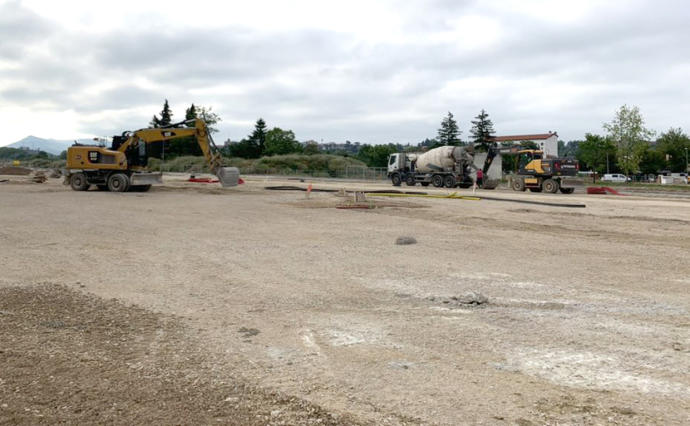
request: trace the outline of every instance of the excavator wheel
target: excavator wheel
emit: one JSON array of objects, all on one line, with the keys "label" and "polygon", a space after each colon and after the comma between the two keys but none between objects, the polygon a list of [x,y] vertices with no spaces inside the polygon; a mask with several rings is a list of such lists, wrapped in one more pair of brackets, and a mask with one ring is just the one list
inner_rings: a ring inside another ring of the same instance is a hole
[{"label": "excavator wheel", "polygon": [[542,187],[545,192],[550,193],[554,193],[558,192],[559,186],[558,182],[553,180],[554,179],[548,179],[543,182]]},{"label": "excavator wheel", "polygon": [[444,180],[442,175],[433,175],[432,178],[432,182],[433,186],[438,188],[443,187],[444,183]]},{"label": "excavator wheel", "polygon": [[447,175],[444,179],[444,184],[446,188],[452,188],[456,186],[456,181],[455,177],[451,175]]},{"label": "excavator wheel", "polygon": [[393,186],[400,186],[402,181],[401,176],[397,173],[396,173],[391,176],[391,179]]},{"label": "excavator wheel", "polygon": [[516,178],[513,178],[511,186],[514,191],[525,191],[526,189],[523,178],[518,177],[514,177]]},{"label": "excavator wheel", "polygon": [[123,173],[113,173],[108,179],[108,189],[112,192],[125,192],[129,189],[130,181],[127,175]]},{"label": "excavator wheel", "polygon": [[88,190],[89,186],[90,186],[86,177],[83,173],[79,172],[71,175],[70,180],[70,184],[72,189],[76,191],[84,191]]},{"label": "excavator wheel", "polygon": [[561,187],[560,190],[561,193],[566,194],[571,194],[573,193],[575,188],[565,188]]}]

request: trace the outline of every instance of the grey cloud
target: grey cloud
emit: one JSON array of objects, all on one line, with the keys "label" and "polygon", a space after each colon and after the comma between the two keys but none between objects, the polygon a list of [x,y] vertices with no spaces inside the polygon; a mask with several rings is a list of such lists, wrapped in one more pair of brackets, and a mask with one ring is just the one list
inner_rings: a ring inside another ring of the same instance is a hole
[{"label": "grey cloud", "polygon": [[10,1],[0,5],[0,41],[0,57],[7,59],[17,60],[22,58],[26,52],[26,44],[44,38],[53,32],[53,27],[38,15],[22,7],[20,1]]},{"label": "grey cloud", "polygon": [[[616,107],[624,103],[641,105],[643,113],[656,118],[664,116],[653,109],[671,109],[687,100],[689,90],[681,71],[690,69],[690,33],[686,26],[690,12],[683,2],[631,3],[627,8],[571,23],[531,19],[482,2],[433,1],[396,5],[412,41],[405,44],[361,41],[348,34],[324,30],[306,30],[277,33],[237,27],[209,30],[180,28],[174,31],[124,29],[99,36],[84,37],[72,30],[47,23],[15,2],[0,6],[0,33],[8,41],[0,46],[1,54],[21,59],[21,68],[0,70],[0,78],[17,84],[0,92],[2,100],[20,105],[52,104],[59,108],[72,108],[83,114],[105,110],[122,110],[149,105],[157,106],[145,118],[120,113],[117,124],[128,128],[146,124],[152,114],[158,112],[164,98],[215,106],[229,120],[250,121],[262,116],[270,123],[295,130],[299,138],[350,139],[364,142],[415,141],[434,136],[441,116],[453,110],[466,136],[470,121],[482,107],[488,109],[499,132],[527,132],[557,130],[566,140],[581,137],[586,131],[599,131],[601,122],[609,119]],[[482,43],[482,33],[473,40],[431,41],[427,33],[447,28],[452,19],[468,13],[495,18],[506,37],[497,43],[472,50],[458,48]],[[469,78],[488,78],[500,82],[496,88],[468,89],[466,93],[445,93],[448,82]],[[229,83],[243,88],[240,94],[191,96],[192,89],[206,89]],[[46,57],[31,55],[26,48],[34,43],[47,43],[53,54]],[[244,137],[252,129],[237,129],[222,123],[221,130],[233,138]],[[133,83],[139,76],[155,82],[159,88],[142,87]],[[672,115],[676,126],[688,127],[687,115]],[[563,97],[563,107],[549,109],[550,97]],[[524,93],[531,87],[554,88],[541,94]],[[99,83],[115,84],[115,89],[94,92]],[[391,119],[397,110],[418,118]],[[13,35],[11,28],[29,28],[28,35]],[[556,93],[561,85],[570,88],[573,93]],[[108,128],[86,124],[85,128],[102,131]],[[178,116],[186,105],[172,105]]]}]

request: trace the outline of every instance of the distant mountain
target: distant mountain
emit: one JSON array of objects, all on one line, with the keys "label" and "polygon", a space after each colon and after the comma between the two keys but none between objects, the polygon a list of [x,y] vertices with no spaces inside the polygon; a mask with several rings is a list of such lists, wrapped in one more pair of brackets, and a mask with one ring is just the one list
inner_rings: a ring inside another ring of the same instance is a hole
[{"label": "distant mountain", "polygon": [[[33,136],[29,136],[6,146],[13,148],[20,148],[25,147],[34,150],[41,150],[54,155],[58,155],[74,143],[74,140],[64,140],[46,139]],[[80,142],[93,143],[93,141],[87,140],[80,140]]]}]

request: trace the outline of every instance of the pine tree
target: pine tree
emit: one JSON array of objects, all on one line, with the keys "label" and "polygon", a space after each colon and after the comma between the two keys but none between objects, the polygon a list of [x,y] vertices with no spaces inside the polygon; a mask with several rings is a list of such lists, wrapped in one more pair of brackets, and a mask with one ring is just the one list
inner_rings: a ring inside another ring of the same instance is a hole
[{"label": "pine tree", "polygon": [[250,134],[249,140],[255,144],[258,151],[259,157],[263,155],[265,150],[266,130],[266,125],[265,121],[260,117],[255,124],[255,128],[251,135]]},{"label": "pine tree", "polygon": [[165,99],[163,109],[160,114],[161,117],[159,121],[159,127],[162,127],[170,125],[172,121],[171,122],[173,114],[169,107],[168,101],[169,100]]},{"label": "pine tree", "polygon": [[459,145],[461,142],[459,136],[461,132],[458,127],[457,122],[455,121],[451,112],[448,112],[448,116],[444,117],[441,123],[441,126],[438,130],[438,139],[441,144],[446,145]]},{"label": "pine tree", "polygon": [[149,126],[152,128],[156,128],[160,127],[160,121],[156,115],[154,114],[151,121],[149,122]]},{"label": "pine tree", "polygon": [[493,124],[489,117],[488,112],[487,114],[483,108],[479,115],[475,117],[476,121],[475,120],[471,121],[472,125],[473,125],[471,130],[472,138],[472,142],[475,144],[480,144],[484,145],[490,142],[492,137],[495,132],[493,128]]},{"label": "pine tree", "polygon": [[[196,106],[192,103],[190,107],[185,111],[185,120],[193,120],[197,118],[198,118],[197,113]],[[193,126],[190,123],[189,126]]]}]

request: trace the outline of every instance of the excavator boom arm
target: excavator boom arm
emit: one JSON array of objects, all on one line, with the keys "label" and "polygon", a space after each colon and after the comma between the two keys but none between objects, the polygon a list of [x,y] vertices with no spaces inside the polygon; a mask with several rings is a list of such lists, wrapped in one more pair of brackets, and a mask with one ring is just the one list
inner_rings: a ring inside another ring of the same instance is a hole
[{"label": "excavator boom arm", "polygon": [[[142,129],[132,132],[127,139],[118,149],[118,151],[124,152],[130,147],[140,143],[147,143],[162,142],[173,139],[193,136],[199,145],[207,163],[212,171],[219,179],[223,186],[233,186],[237,185],[239,178],[239,170],[234,167],[223,167],[222,157],[209,132],[206,123],[201,119],[198,118],[177,123],[167,127]],[[179,127],[183,124],[193,124],[193,127]]]}]

